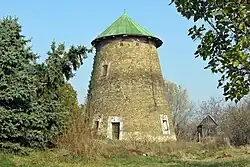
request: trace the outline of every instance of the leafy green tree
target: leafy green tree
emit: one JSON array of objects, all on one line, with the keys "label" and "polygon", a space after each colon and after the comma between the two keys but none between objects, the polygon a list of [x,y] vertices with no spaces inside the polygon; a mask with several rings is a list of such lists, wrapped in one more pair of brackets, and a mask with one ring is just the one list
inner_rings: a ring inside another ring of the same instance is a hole
[{"label": "leafy green tree", "polygon": [[249,94],[250,82],[250,60],[249,56],[250,52],[250,3],[246,0],[234,0],[236,1],[228,0],[172,0],[171,3],[174,3],[178,12],[188,19],[193,19],[194,23],[198,21],[205,23],[200,26],[196,24],[191,28],[189,30],[189,34],[193,40],[201,40],[195,53],[196,57],[199,57],[209,62],[205,68],[209,69],[214,73],[220,73],[221,77],[218,83],[218,87],[222,87],[224,90],[224,95],[226,100],[230,99],[237,102],[245,95]]},{"label": "leafy green tree", "polygon": [[83,46],[72,47],[67,51],[63,43],[56,46],[55,42],[52,42],[51,49],[48,53],[48,57],[44,63],[40,64],[36,62],[38,56],[32,52],[30,47],[28,47],[28,42],[22,34],[21,36],[21,27],[18,23],[16,18],[8,17],[0,20],[0,106],[0,141],[4,143],[5,142],[17,143],[22,146],[35,147],[47,147],[52,145],[56,136],[61,133],[66,122],[66,117],[71,107],[71,103],[65,103],[65,94],[62,90],[63,87],[67,86],[67,81],[74,76],[74,71],[78,69],[90,50]]}]

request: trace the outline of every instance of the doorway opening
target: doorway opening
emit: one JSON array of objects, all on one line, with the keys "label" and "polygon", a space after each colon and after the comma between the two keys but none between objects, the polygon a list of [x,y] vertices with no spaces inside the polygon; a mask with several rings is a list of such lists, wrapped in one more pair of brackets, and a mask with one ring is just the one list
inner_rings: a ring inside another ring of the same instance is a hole
[{"label": "doorway opening", "polygon": [[120,123],[118,122],[112,122],[112,139],[116,139],[119,140],[120,136]]}]

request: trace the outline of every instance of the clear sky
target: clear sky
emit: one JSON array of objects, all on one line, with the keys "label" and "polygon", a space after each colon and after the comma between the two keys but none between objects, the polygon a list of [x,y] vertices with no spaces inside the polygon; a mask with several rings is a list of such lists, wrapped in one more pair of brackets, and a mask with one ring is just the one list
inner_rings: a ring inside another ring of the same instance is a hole
[{"label": "clear sky", "polygon": [[[198,44],[194,42],[187,36],[189,27],[191,27],[193,23],[182,17],[176,10],[174,5],[168,6],[170,0],[128,0],[124,1],[106,0],[84,0],[41,0],[43,1],[27,0],[20,1],[12,0],[7,1],[2,1],[0,7],[0,18],[10,15],[19,17],[19,22],[23,27],[23,35],[32,38],[33,51],[41,55],[41,62],[46,58],[46,54],[50,47],[51,42],[53,39],[57,42],[65,42],[66,46],[73,44],[76,45],[80,44],[90,46],[91,41],[119,17],[122,15],[125,9],[128,16],[151,32],[156,36],[163,40],[163,44],[159,49],[160,62],[164,78],[176,83],[187,89],[189,93],[191,100],[196,101],[206,100],[212,96],[222,96],[222,91],[216,88],[219,76],[213,74],[208,70],[203,69],[206,64],[201,58],[194,58],[194,53]],[[87,90],[93,63],[93,55],[90,55],[81,68],[77,72],[75,77],[70,81],[75,89],[77,90],[79,102],[83,103]]]}]

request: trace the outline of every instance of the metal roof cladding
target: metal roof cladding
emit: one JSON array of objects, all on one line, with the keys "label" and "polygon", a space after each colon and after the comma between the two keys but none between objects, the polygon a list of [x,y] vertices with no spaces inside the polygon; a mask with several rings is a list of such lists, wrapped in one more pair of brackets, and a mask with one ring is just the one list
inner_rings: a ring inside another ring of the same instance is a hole
[{"label": "metal roof cladding", "polygon": [[123,35],[140,36],[144,36],[152,39],[155,43],[157,48],[161,46],[163,42],[158,38],[154,36],[153,35],[153,34],[144,28],[127,16],[126,12],[124,11],[123,15],[121,16],[104,31],[94,39],[91,43],[93,45],[98,41],[99,41],[105,38],[106,37],[118,36]]}]

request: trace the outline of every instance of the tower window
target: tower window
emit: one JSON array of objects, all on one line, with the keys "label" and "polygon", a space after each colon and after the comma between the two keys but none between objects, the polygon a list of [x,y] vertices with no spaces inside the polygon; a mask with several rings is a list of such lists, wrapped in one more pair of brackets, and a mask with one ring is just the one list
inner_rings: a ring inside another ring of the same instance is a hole
[{"label": "tower window", "polygon": [[168,128],[168,122],[165,118],[163,121],[163,127],[164,131],[168,131],[169,126]]},{"label": "tower window", "polygon": [[163,134],[168,135],[170,134],[169,124],[167,115],[160,115],[160,117],[162,129]]},{"label": "tower window", "polygon": [[94,129],[97,133],[99,129],[99,121],[95,121],[95,125]]},{"label": "tower window", "polygon": [[104,65],[102,65],[102,76],[107,76],[108,70],[108,65],[106,64]]},{"label": "tower window", "polygon": [[94,131],[92,132],[96,135],[98,135],[100,132],[101,125],[103,117],[103,115],[102,115],[98,113],[93,116],[91,131],[92,130]]}]

